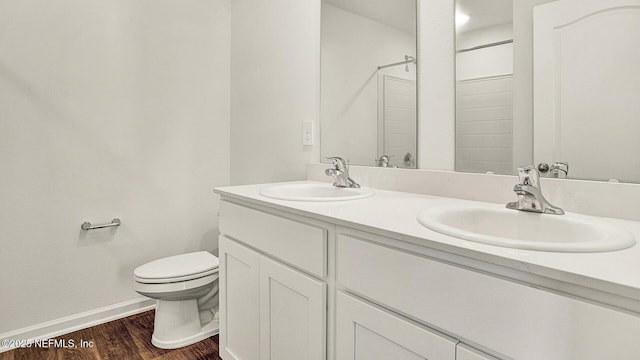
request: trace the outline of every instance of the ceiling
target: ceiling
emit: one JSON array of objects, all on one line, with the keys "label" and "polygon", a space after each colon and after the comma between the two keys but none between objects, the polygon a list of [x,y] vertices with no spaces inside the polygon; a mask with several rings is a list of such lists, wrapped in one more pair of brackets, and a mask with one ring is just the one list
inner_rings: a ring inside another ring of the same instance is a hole
[{"label": "ceiling", "polygon": [[458,33],[474,30],[494,25],[512,22],[513,18],[513,0],[456,0],[456,10],[470,16],[469,22],[457,29]]},{"label": "ceiling", "polygon": [[416,0],[323,0],[323,2],[333,5],[342,9],[399,29],[412,34],[416,34]]}]

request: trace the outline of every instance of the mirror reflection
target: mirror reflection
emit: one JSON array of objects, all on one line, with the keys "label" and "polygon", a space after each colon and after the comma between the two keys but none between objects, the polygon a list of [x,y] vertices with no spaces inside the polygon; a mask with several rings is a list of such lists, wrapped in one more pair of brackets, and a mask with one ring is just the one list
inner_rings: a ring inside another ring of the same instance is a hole
[{"label": "mirror reflection", "polygon": [[638,138],[640,131],[640,17],[640,2],[632,0],[611,1],[607,0],[560,0],[535,7],[533,14],[533,63],[534,163],[569,165],[558,174],[573,178],[631,182],[640,182],[640,142]]},{"label": "mirror reflection", "polygon": [[456,0],[456,43],[456,171],[512,174],[517,166],[534,163],[543,176],[549,177],[630,182],[640,182],[640,143],[637,139],[640,129],[640,46],[640,7],[635,0],[610,1],[606,0]]},{"label": "mirror reflection", "polygon": [[417,129],[416,92],[416,0],[322,0],[321,46],[321,151],[323,157],[336,156],[344,157],[350,164],[410,168],[416,168]]},{"label": "mirror reflection", "polygon": [[456,7],[456,94],[455,171],[511,174],[514,168],[513,159],[513,13],[512,0],[458,0]]},{"label": "mirror reflection", "polygon": [[[514,174],[517,167],[533,163],[545,177],[631,182],[640,182],[640,143],[637,139],[640,127],[640,46],[640,7],[636,0],[456,0],[456,78],[455,163],[451,166],[457,171],[502,174]],[[323,157],[339,155],[347,159],[351,164],[416,168],[416,147],[421,145],[416,136],[416,12],[416,0],[322,0],[321,151]]]}]

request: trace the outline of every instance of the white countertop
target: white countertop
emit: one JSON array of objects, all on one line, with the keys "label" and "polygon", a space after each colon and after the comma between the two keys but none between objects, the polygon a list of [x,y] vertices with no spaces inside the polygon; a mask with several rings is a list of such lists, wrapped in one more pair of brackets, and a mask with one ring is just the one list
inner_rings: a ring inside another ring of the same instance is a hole
[{"label": "white countertop", "polygon": [[258,184],[215,188],[215,192],[226,198],[230,198],[321,220],[409,242],[431,248],[536,275],[565,283],[554,287],[561,289],[572,284],[628,298],[633,302],[640,302],[640,222],[629,221],[606,218],[596,218],[624,227],[634,234],[638,244],[623,250],[598,253],[559,253],[513,249],[472,242],[445,235],[429,230],[418,223],[417,216],[420,211],[434,206],[486,204],[474,201],[375,189],[375,195],[364,199],[334,202],[309,202],[276,200],[259,195],[260,188],[276,184]]}]

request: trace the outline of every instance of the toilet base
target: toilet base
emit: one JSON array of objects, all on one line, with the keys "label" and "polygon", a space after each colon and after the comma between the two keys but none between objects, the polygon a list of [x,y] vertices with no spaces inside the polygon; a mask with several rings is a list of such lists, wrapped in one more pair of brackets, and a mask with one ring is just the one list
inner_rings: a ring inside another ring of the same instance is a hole
[{"label": "toilet base", "polygon": [[164,349],[174,349],[193,344],[219,333],[219,323],[217,319],[212,320],[202,326],[200,322],[200,316],[197,301],[194,299],[190,300],[168,301],[158,300],[155,312],[154,329],[151,343],[156,347]]},{"label": "toilet base", "polygon": [[189,337],[177,340],[171,341],[162,341],[157,339],[153,335],[151,341],[153,345],[159,348],[166,349],[174,349],[190,345],[198,342],[210,337],[217,335],[219,332],[219,323],[217,320],[213,320],[206,325],[202,327],[200,332],[196,334]]}]

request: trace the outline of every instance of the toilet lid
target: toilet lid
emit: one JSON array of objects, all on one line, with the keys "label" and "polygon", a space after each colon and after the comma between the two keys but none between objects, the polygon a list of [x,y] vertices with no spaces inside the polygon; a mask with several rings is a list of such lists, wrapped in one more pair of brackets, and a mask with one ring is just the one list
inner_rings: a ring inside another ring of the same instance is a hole
[{"label": "toilet lid", "polygon": [[206,251],[201,251],[192,253],[185,254],[163,258],[149,262],[136,268],[134,272],[135,277],[142,279],[168,279],[179,278],[203,273],[217,268],[219,264],[218,258]]}]

